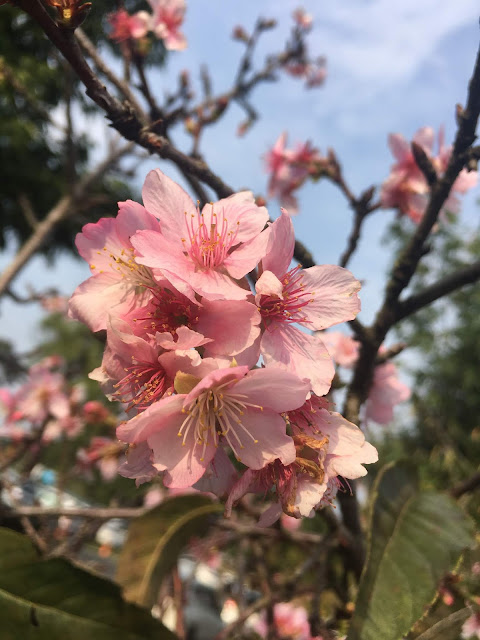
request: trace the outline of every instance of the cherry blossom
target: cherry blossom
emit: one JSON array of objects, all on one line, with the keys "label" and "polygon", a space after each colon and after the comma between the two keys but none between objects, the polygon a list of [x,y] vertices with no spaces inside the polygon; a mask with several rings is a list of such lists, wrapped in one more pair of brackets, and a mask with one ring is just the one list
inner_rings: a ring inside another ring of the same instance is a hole
[{"label": "cherry blossom", "polygon": [[348,368],[352,368],[358,358],[359,346],[358,341],[343,333],[335,331],[322,333],[322,339],[334,361],[339,365]]},{"label": "cherry blossom", "polygon": [[262,274],[256,284],[256,301],[263,319],[264,331],[261,341],[261,352],[267,367],[273,366],[294,371],[299,377],[309,379],[314,392],[320,395],[327,393],[334,374],[334,367],[327,349],[319,336],[306,334],[296,327],[297,324],[317,331],[354,318],[361,308],[357,293],[361,285],[347,269],[331,265],[321,265],[302,270],[299,266],[289,269],[294,247],[294,234],[291,218],[283,209],[281,217],[274,222],[270,230],[270,237],[266,255],[262,260]]},{"label": "cherry blossom", "polygon": [[[324,161],[315,148],[311,147],[309,142],[299,145],[294,149],[286,149],[287,135],[284,131],[280,136],[273,147],[265,156],[267,171],[271,174],[268,189],[269,197],[278,199],[283,206],[293,213],[298,212],[298,202],[293,194],[307,179],[315,165]],[[303,65],[286,68],[290,73],[302,75],[308,74],[309,66]]]},{"label": "cherry blossom", "polygon": [[148,0],[153,11],[153,15],[151,19],[151,29],[155,35],[163,40],[166,49],[171,50],[182,50],[186,48],[187,44],[186,38],[179,30],[184,20],[185,6],[185,0]]},{"label": "cherry blossom", "polygon": [[303,29],[310,30],[312,26],[313,22],[313,18],[311,14],[307,14],[303,8],[299,7],[293,12],[292,16],[296,24]]},{"label": "cherry blossom", "polygon": [[88,469],[94,465],[98,468],[104,480],[109,481],[113,480],[117,474],[119,462],[119,458],[123,452],[124,447],[119,442],[109,438],[96,436],[92,438],[88,448],[80,448],[77,452],[77,460],[81,469]]},{"label": "cherry blossom", "polygon": [[165,471],[164,482],[167,487],[189,487],[201,478],[219,446],[226,445],[237,458],[250,468],[259,469],[278,458],[288,465],[295,459],[295,448],[292,439],[286,435],[285,423],[280,414],[303,403],[309,387],[294,375],[286,372],[264,369],[249,371],[245,365],[226,369],[217,369],[200,378],[190,373],[178,372],[174,385],[179,393],[162,399],[117,429],[117,437],[123,441],[136,444],[146,441],[153,452],[152,463],[158,471]]},{"label": "cherry blossom", "polygon": [[262,515],[259,524],[266,527],[279,518],[282,512],[297,518],[314,516],[314,510],[330,504],[341,484],[338,476],[349,479],[360,478],[368,473],[362,465],[378,461],[378,455],[376,449],[366,441],[361,430],[338,413],[330,411],[328,401],[313,395],[298,409],[287,413],[288,422],[293,434],[296,450],[296,460],[287,466],[279,459],[259,471],[247,470],[232,489],[226,504],[226,512],[228,516],[234,503],[247,492],[261,493],[265,494],[274,488],[277,499]]},{"label": "cherry blossom", "polygon": [[[167,281],[159,282],[156,287],[151,289],[152,297],[144,307],[139,307],[121,317],[130,325],[134,334],[143,337],[150,336],[154,338],[157,333],[165,334],[163,338],[164,349],[188,349],[203,345],[205,356],[234,357],[239,364],[255,365],[258,359],[259,351],[257,343],[260,335],[260,326],[261,318],[256,306],[252,303],[244,300],[216,300],[210,301],[204,298],[201,303],[194,302],[174,289]],[[184,340],[179,342],[179,334],[197,341],[189,344]],[[171,339],[166,333],[171,333]],[[201,342],[197,340],[200,334]]]},{"label": "cherry blossom", "polygon": [[[428,199],[429,186],[425,177],[415,161],[411,146],[401,134],[390,134],[389,139],[389,146],[397,162],[392,166],[390,176],[384,181],[381,191],[381,198],[382,206],[386,208],[392,207],[398,209],[400,213],[409,216],[416,224],[422,219]],[[435,138],[435,131],[430,127],[423,127],[413,136],[413,141],[422,147],[440,176],[445,172],[453,148],[445,146],[443,128],[439,131],[438,142],[438,155],[434,158],[433,149]],[[464,193],[477,184],[477,171],[468,172],[464,169],[460,173],[442,210],[458,214],[460,207],[460,202],[455,193]]]},{"label": "cherry blossom", "polygon": [[475,612],[465,621],[462,627],[462,638],[465,638],[467,640],[473,638],[480,638],[480,612]]},{"label": "cherry blossom", "polygon": [[138,263],[130,238],[139,228],[157,232],[160,228],[158,220],[141,205],[131,200],[119,203],[119,211],[116,218],[102,218],[99,222],[86,224],[76,238],[76,245],[80,254],[88,263],[93,275],[76,289],[69,303],[69,316],[86,323],[93,332],[106,329],[108,316],[114,308],[118,314],[125,313],[135,307],[145,303],[151,295],[150,289],[157,284],[152,270]]},{"label": "cherry blossom", "polygon": [[397,369],[394,363],[388,362],[375,367],[374,377],[366,405],[366,419],[375,421],[380,424],[387,424],[393,420],[393,410],[394,406],[409,399],[411,394],[410,388],[398,379]]},{"label": "cherry blossom", "polygon": [[161,220],[161,231],[139,231],[130,239],[138,254],[135,259],[137,264],[161,270],[164,277],[181,293],[195,301],[193,291],[210,300],[221,299],[238,300],[246,299],[250,292],[247,283],[239,283],[257,264],[264,254],[268,238],[268,232],[261,232],[269,218],[265,208],[256,206],[251,192],[242,192],[205,206],[201,212],[181,187],[157,169],[149,173],[144,184],[142,195],[147,210]]},{"label": "cherry blossom", "polygon": [[117,42],[123,42],[130,39],[139,39],[145,36],[149,29],[151,17],[147,12],[141,11],[133,15],[128,14],[123,8],[107,16],[112,29],[108,37]]},{"label": "cherry blossom", "polygon": [[[282,602],[275,605],[273,609],[273,618],[277,637],[281,640],[321,640],[321,638],[313,638],[310,634],[310,626],[308,620],[308,614],[304,607],[294,605],[286,602]],[[268,626],[263,616],[254,626],[255,631],[259,633],[261,637],[267,638],[268,632]]]}]

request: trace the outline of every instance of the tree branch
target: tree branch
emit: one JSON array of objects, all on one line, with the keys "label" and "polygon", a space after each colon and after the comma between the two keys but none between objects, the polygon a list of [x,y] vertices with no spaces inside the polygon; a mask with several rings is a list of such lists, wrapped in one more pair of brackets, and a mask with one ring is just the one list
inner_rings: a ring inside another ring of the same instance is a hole
[{"label": "tree branch", "polygon": [[399,321],[441,298],[466,285],[474,283],[480,279],[480,260],[471,265],[455,272],[447,276],[416,294],[411,296],[404,300],[399,302],[396,314],[396,320]]},{"label": "tree branch", "polygon": [[132,149],[134,145],[130,143],[112,151],[105,159],[76,185],[70,194],[64,196],[37,226],[28,240],[24,243],[11,263],[6,268],[0,276],[0,297],[4,294],[10,284],[31,257],[36,253],[46,240],[48,236],[57,224],[75,212],[77,202],[85,198],[91,188],[105,173],[111,166]]},{"label": "tree branch", "polygon": [[[468,150],[475,140],[475,132],[480,112],[480,49],[479,49],[469,87],[466,109],[458,112],[458,120],[459,124],[453,148],[445,174],[433,184],[427,206],[423,218],[395,264],[387,286],[382,306],[377,315],[373,325],[363,332],[359,356],[347,393],[343,413],[344,417],[354,423],[359,425],[360,409],[367,398],[372,383],[378,350],[389,330],[398,320],[400,294],[408,285],[425,251],[425,242],[437,220],[440,212],[458,175],[464,167],[468,157]],[[346,494],[340,494],[339,498],[345,523],[355,536],[357,543],[355,548],[354,569],[364,564],[365,555],[363,540],[360,534],[361,529],[357,503]]]},{"label": "tree branch", "polygon": [[[212,188],[220,199],[234,194],[234,189],[225,183],[202,161],[190,157],[180,151],[164,136],[157,135],[141,121],[129,103],[121,103],[109,93],[85,60],[73,34],[57,27],[38,0],[16,0],[17,5],[30,15],[42,28],[47,36],[69,62],[86,88],[87,95],[106,113],[114,128],[128,140],[136,142],[147,150],[173,162],[181,171],[191,174]],[[305,267],[312,267],[315,263],[311,254],[301,243],[296,242],[294,257]]]},{"label": "tree branch", "polygon": [[450,495],[455,498],[458,498],[467,493],[480,487],[480,472],[477,472],[469,478],[463,482],[457,485],[450,490]]}]

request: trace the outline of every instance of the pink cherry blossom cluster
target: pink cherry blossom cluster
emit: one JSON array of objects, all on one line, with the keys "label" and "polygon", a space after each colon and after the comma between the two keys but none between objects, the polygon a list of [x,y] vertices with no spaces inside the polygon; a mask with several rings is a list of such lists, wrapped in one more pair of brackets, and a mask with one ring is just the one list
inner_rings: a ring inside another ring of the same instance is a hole
[{"label": "pink cherry blossom cluster", "polygon": [[14,391],[6,388],[0,388],[0,405],[5,413],[3,425],[0,431],[0,437],[16,441],[26,438],[34,438],[38,434],[42,442],[49,442],[65,435],[70,438],[77,436],[87,423],[91,422],[93,413],[99,415],[100,410],[107,413],[105,408],[97,402],[93,401],[85,403],[84,388],[80,385],[69,385],[61,371],[64,363],[60,356],[50,356],[29,368],[27,381]]},{"label": "pink cherry blossom cluster", "polygon": [[270,175],[268,190],[268,196],[279,200],[282,206],[286,207],[291,213],[296,213],[298,209],[298,202],[293,192],[302,186],[309,176],[319,172],[320,168],[327,166],[329,160],[319,154],[318,150],[312,147],[309,142],[297,145],[295,149],[286,149],[287,133],[285,132],[280,135],[273,148],[265,155],[267,170]]},{"label": "pink cherry blossom cluster", "polygon": [[[410,398],[411,392],[410,388],[398,379],[397,368],[393,362],[386,362],[375,367],[373,381],[365,407],[365,419],[384,425],[389,424],[393,419],[393,410],[396,405],[406,401]],[[351,337],[340,332],[328,332],[322,337],[333,359],[338,365],[348,369],[352,368],[358,359],[359,343]],[[382,346],[379,353],[386,352]]]},{"label": "pink cherry blossom cluster", "polygon": [[187,45],[186,37],[179,31],[184,19],[185,7],[185,0],[148,0],[153,12],[140,11],[132,15],[128,14],[127,10],[121,9],[109,15],[109,21],[112,28],[110,38],[118,42],[123,42],[129,40],[137,40],[146,36],[148,32],[152,32],[157,38],[161,39],[168,50],[184,50]]},{"label": "pink cherry blossom cluster", "polygon": [[119,463],[119,459],[123,456],[124,448],[119,442],[111,438],[100,436],[96,436],[92,438],[88,447],[78,449],[77,454],[77,464],[78,470],[84,473],[92,475],[90,470],[94,467],[98,469],[102,477],[106,481],[110,481],[117,477]]},{"label": "pink cherry blossom cluster", "polygon": [[[389,176],[382,185],[381,192],[381,203],[384,208],[397,208],[400,214],[407,215],[414,222],[418,224],[422,218],[428,201],[429,186],[425,177],[415,161],[411,146],[401,134],[390,134],[388,141],[389,147],[396,161],[392,168]],[[430,127],[423,127],[417,131],[412,140],[421,146],[431,161],[437,173],[441,177],[446,170],[452,150],[451,146],[445,146],[443,127],[438,133],[438,151],[435,157],[433,150],[435,139],[435,131]],[[477,185],[478,177],[477,172],[463,169],[460,173],[443,208],[443,212],[458,213],[460,209],[460,201],[457,194],[462,194]]]},{"label": "pink cherry blossom cluster", "polygon": [[43,308],[50,313],[58,313],[66,316],[68,311],[68,297],[61,295],[53,295],[51,296],[45,296],[41,298],[40,303]]},{"label": "pink cherry blossom cluster", "polygon": [[[310,333],[354,318],[360,309],[359,283],[347,269],[328,265],[291,268],[295,240],[291,218],[286,211],[270,225],[266,208],[256,205],[251,192],[241,192],[199,209],[180,186],[156,169],[148,174],[142,191],[144,206],[132,201],[119,203],[119,215],[86,225],[75,241],[80,254],[89,264],[93,275],[78,287],[70,301],[70,314],[88,325],[94,331],[106,331],[107,342],[102,365],[89,375],[99,381],[109,398],[123,403],[129,419],[117,428],[117,438],[131,446],[119,473],[137,480],[138,485],[161,474],[165,487],[180,489],[191,487],[228,497],[227,512],[244,492],[270,492],[275,502],[264,519],[272,522],[283,511],[296,517],[313,514],[313,509],[331,501],[341,483],[337,477],[355,478],[367,473],[361,464],[377,460],[377,453],[356,426],[332,411],[323,396],[329,391],[335,367],[321,338]],[[256,273],[255,291],[248,283]]]}]

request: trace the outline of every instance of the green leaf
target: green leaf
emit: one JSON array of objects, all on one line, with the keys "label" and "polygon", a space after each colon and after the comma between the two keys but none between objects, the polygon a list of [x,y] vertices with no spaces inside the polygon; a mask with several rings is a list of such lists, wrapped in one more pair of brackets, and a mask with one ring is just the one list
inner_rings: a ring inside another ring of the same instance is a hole
[{"label": "green leaf", "polygon": [[354,614],[346,640],[397,640],[407,633],[415,621],[421,617],[426,606],[432,601],[440,579],[454,566],[463,549],[472,543],[471,524],[456,503],[446,495],[430,492],[419,492],[416,470],[412,465],[405,463],[386,466],[377,479],[373,492],[374,500],[372,512],[366,565],[361,580]]},{"label": "green leaf", "polygon": [[82,640],[89,638],[100,640],[173,640],[177,637],[161,624],[152,618],[149,612],[127,603],[122,599],[119,587],[111,582],[79,568],[62,559],[45,560],[40,557],[27,537],[7,529],[0,528],[0,635],[3,640]]},{"label": "green leaf", "polygon": [[212,515],[221,513],[224,509],[221,505],[200,494],[195,494],[170,498],[130,524],[127,540],[120,556],[116,580],[124,587],[124,595],[128,600],[150,608],[155,602],[159,588],[166,575],[176,563],[180,554],[192,538],[204,535],[212,521]]},{"label": "green leaf", "polygon": [[453,612],[445,618],[437,622],[432,626],[427,629],[419,636],[413,636],[418,640],[458,640],[460,637],[461,629],[466,619],[472,614],[471,610],[466,607]]}]

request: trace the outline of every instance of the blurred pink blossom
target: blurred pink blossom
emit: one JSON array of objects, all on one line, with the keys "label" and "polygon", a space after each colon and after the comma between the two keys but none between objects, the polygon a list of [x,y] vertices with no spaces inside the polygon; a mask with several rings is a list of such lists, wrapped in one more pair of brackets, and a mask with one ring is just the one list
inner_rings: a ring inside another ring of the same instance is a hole
[{"label": "blurred pink blossom", "polygon": [[465,621],[462,627],[462,638],[467,640],[475,637],[480,639],[480,612],[475,612]]},{"label": "blurred pink blossom", "polygon": [[265,155],[267,170],[270,174],[268,189],[269,197],[278,199],[282,205],[291,213],[296,213],[298,209],[298,202],[293,194],[305,181],[314,169],[315,165],[324,161],[315,148],[311,147],[309,142],[298,145],[295,149],[286,149],[287,133],[285,132],[280,135],[273,148]]},{"label": "blurred pink blossom", "polygon": [[[313,638],[310,634],[310,626],[308,620],[308,614],[304,607],[294,605],[291,603],[283,602],[274,605],[273,615],[276,632],[276,636],[281,640],[321,640],[320,637]],[[266,639],[268,632],[268,626],[264,616],[254,626],[255,631]]]},{"label": "blurred pink blossom", "polygon": [[151,17],[147,12],[141,11],[133,15],[128,14],[123,8],[107,16],[112,29],[108,37],[117,42],[123,42],[132,39],[139,39],[143,37],[148,33]]},{"label": "blurred pink blossom", "polygon": [[155,35],[163,40],[166,49],[171,50],[182,50],[186,48],[187,44],[186,38],[179,30],[183,22],[186,8],[184,0],[148,0],[153,12],[151,29]]},{"label": "blurred pink blossom", "polygon": [[356,361],[357,361],[360,343],[347,335],[337,331],[321,333],[322,339],[334,361],[339,365],[348,368],[352,368]]},{"label": "blurred pink blossom", "polygon": [[393,412],[394,406],[409,399],[411,394],[410,388],[398,379],[397,369],[394,363],[390,362],[385,363],[375,367],[373,383],[369,393],[366,405],[366,419],[375,421],[380,424],[387,424],[393,420]]},{"label": "blurred pink blossom", "polygon": [[[422,219],[428,200],[430,188],[424,175],[416,163],[411,146],[401,134],[389,134],[389,145],[396,162],[391,168],[391,173],[382,186],[380,195],[383,208],[397,208],[401,214],[405,214],[417,224]],[[443,127],[440,129],[438,137],[438,155],[434,156],[433,148],[435,139],[435,131],[430,127],[423,127],[417,131],[412,140],[421,146],[431,161],[440,177],[445,173],[453,147],[445,147]],[[464,193],[477,184],[478,175],[476,171],[468,171],[463,168],[454,184],[442,210],[457,214],[460,209],[460,202],[456,194]]]},{"label": "blurred pink blossom", "polygon": [[299,7],[300,8],[295,9],[292,16],[296,24],[303,29],[308,30],[312,27],[313,22],[313,18],[311,14],[307,14],[303,8]]}]

